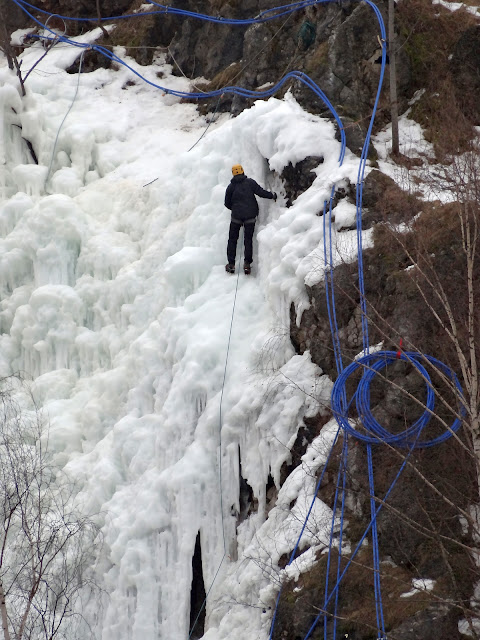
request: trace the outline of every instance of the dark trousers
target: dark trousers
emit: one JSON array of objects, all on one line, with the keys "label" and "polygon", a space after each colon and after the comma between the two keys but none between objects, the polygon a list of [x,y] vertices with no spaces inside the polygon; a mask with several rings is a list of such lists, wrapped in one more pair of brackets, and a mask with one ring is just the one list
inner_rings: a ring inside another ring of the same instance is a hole
[{"label": "dark trousers", "polygon": [[[229,235],[227,247],[227,258],[229,264],[235,264],[236,248],[240,230],[243,223],[239,223],[232,220],[230,224]],[[253,263],[253,237],[255,225],[255,222],[252,223],[247,223],[243,224],[244,227],[244,261],[248,263]]]}]

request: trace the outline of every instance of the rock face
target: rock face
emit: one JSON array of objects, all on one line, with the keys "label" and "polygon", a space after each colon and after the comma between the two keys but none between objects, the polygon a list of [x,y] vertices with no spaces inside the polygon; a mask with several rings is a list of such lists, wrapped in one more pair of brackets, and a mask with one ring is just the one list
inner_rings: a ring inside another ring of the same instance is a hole
[{"label": "rock face", "polygon": [[25,28],[28,22],[28,16],[16,5],[5,0],[0,0],[0,19],[4,19],[7,32],[10,33],[18,29]]},{"label": "rock face", "polygon": [[[189,77],[201,75],[211,79],[237,61],[240,68],[234,83],[253,90],[279,80],[292,70],[305,71],[327,96],[346,123],[347,140],[351,148],[358,150],[363,142],[368,115],[372,109],[377,89],[380,70],[378,62],[381,50],[378,38],[379,28],[371,8],[366,5],[353,3],[331,4],[314,7],[274,21],[243,27],[228,28],[207,23],[178,20],[170,49],[176,65]],[[232,8],[230,4],[210,3],[222,16],[238,18],[255,15],[276,4],[272,2],[250,0]],[[298,81],[285,84],[285,89],[290,87],[301,104],[312,113],[326,113],[328,109],[319,97]],[[398,58],[398,92],[401,99],[408,86],[409,70],[407,57],[400,48]],[[249,100],[235,99],[223,105],[236,113],[249,104]],[[205,2],[188,0],[186,9],[194,11],[205,10]]]},{"label": "rock face", "polygon": [[[407,599],[395,591],[399,576],[391,580],[386,565],[381,568],[384,609],[388,618],[388,638],[406,640],[417,638],[459,639],[458,622],[463,617],[462,604],[469,603],[476,578],[468,548],[472,545],[469,528],[462,526],[460,512],[467,513],[478,492],[474,459],[469,455],[468,432],[465,428],[458,440],[451,439],[443,444],[416,450],[408,455],[408,462],[377,519],[380,558],[402,572],[403,590],[416,577],[435,581],[435,598],[422,596],[422,603]],[[441,338],[446,309],[435,302],[435,289],[430,278],[440,283],[456,318],[465,317],[467,296],[462,264],[461,234],[456,206],[420,203],[412,196],[402,195],[387,177],[374,170],[365,184],[365,203],[368,207],[369,224],[374,224],[375,249],[364,251],[364,271],[369,321],[369,344],[383,343],[383,348],[397,351],[401,336],[407,349],[432,354],[455,369],[456,357],[446,341]],[[415,423],[424,409],[427,384],[415,367],[399,359],[371,384],[369,397],[371,414],[388,433],[396,435]],[[324,282],[308,289],[311,305],[304,313],[300,325],[296,326],[292,309],[291,336],[296,349],[301,353],[308,349],[314,362],[336,380],[337,370],[331,347],[330,323]],[[358,266],[343,264],[334,270],[336,318],[345,367],[363,350],[358,285]],[[353,548],[370,521],[366,446],[359,442],[352,447],[348,462],[350,481],[347,536]],[[344,585],[352,600],[341,599],[339,615],[358,622],[352,628],[342,621],[337,629],[358,640],[372,638],[367,626],[376,623],[359,608],[362,597],[359,585],[370,579],[367,571],[363,578],[352,576]],[[436,437],[453,423],[456,401],[448,385],[430,369],[436,396],[434,415],[421,438]],[[407,452],[379,444],[374,447],[375,495],[385,496]],[[287,629],[296,606],[302,607],[310,593],[310,582],[326,579],[321,556],[316,567],[296,589],[288,589],[282,600],[284,623]],[[304,637],[304,625],[312,621],[314,608],[305,605],[303,612],[305,622],[297,621],[292,637]],[[411,232],[393,233],[391,222],[413,220]],[[355,392],[355,378],[347,386],[347,403]],[[475,288],[474,296],[480,295],[480,282]],[[461,349],[466,349],[466,342],[460,337]],[[353,409],[350,414],[354,420],[359,417]],[[324,637],[321,624],[317,637]],[[322,494],[322,499],[329,501],[329,494]],[[430,309],[425,303],[426,299],[432,301]]]},{"label": "rock face", "polygon": [[420,638],[423,640],[437,640],[441,638],[450,638],[453,640],[460,640],[462,637],[458,630],[458,623],[455,615],[451,607],[446,604],[437,604],[432,606],[409,619],[393,631],[391,635],[397,640],[410,640],[414,638]]},{"label": "rock face", "polygon": [[[76,0],[74,5],[68,0],[42,0],[41,4],[41,8],[45,11],[56,14],[81,18],[97,17],[97,4],[96,0]],[[99,6],[102,17],[121,15],[131,6],[133,0],[100,0]]]},{"label": "rock face", "polygon": [[291,163],[285,167],[281,175],[281,178],[285,188],[285,194],[287,199],[286,204],[287,207],[291,206],[298,196],[310,187],[316,177],[313,171],[317,166],[323,162],[323,157],[309,157],[297,163],[294,167]]},{"label": "rock face", "polygon": [[[177,74],[193,78],[203,77],[212,82],[222,73],[229,82],[253,90],[279,80],[294,69],[307,73],[327,96],[346,124],[346,134],[349,147],[358,151],[363,143],[365,129],[375,98],[380,70],[379,59],[381,50],[378,38],[379,28],[372,9],[367,5],[347,2],[314,6],[268,22],[246,26],[231,26],[191,19],[166,13],[117,23],[115,31],[102,44],[120,44],[133,47],[129,52],[141,63],[150,63],[155,46],[168,48],[168,58]],[[245,0],[240,3],[223,0],[173,0],[169,5],[189,11],[237,19],[254,16],[277,5],[274,0]],[[73,6],[66,0],[45,0],[43,6],[49,12],[92,18],[92,26],[98,23],[97,0],[81,0]],[[283,91],[291,89],[300,103],[312,113],[327,113],[328,109],[319,97],[298,80],[286,82]],[[142,4],[141,0],[101,0],[100,11],[102,17],[134,12]],[[404,101],[410,75],[408,58],[400,47],[397,62],[399,99]],[[251,103],[247,100],[229,96],[222,103],[219,110],[230,110],[236,114]],[[80,31],[84,23],[68,23],[68,34],[75,35]],[[105,64],[91,55],[86,70],[97,64]],[[232,64],[236,64],[234,76],[228,71]],[[382,97],[381,110],[386,107]]]},{"label": "rock face", "polygon": [[[226,26],[219,24],[197,20],[186,20],[180,16],[171,18],[169,49],[176,73],[183,73],[189,77],[193,78],[202,76],[211,80],[216,74],[242,58],[243,42],[246,28]],[[232,9],[229,3],[222,7],[217,3],[209,3],[198,0],[187,0],[180,3],[176,2],[172,5],[188,11],[221,15],[226,18],[232,18],[239,19],[258,9],[257,3],[252,1],[242,2],[242,6]]]}]

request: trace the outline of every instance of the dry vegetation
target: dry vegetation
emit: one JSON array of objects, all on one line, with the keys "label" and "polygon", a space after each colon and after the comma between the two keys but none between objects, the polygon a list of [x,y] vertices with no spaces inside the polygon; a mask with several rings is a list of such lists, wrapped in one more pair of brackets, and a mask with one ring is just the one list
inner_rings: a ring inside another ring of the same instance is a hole
[{"label": "dry vegetation", "polygon": [[451,56],[455,46],[462,34],[477,23],[473,15],[464,8],[454,12],[424,0],[409,0],[409,2],[397,4],[396,18],[404,49],[409,57],[411,72],[410,89],[413,95],[414,91],[422,90],[423,94],[413,106],[411,116],[425,128],[426,139],[433,143],[440,159],[444,158],[446,154],[464,150],[472,136],[472,123],[466,115],[462,97],[455,86],[454,73],[451,64]]},{"label": "dry vegetation", "polygon": [[[458,439],[414,454],[378,518],[380,558],[393,560],[393,566],[382,561],[381,578],[386,628],[390,638],[395,638],[395,629],[409,618],[428,620],[429,610],[442,603],[451,611],[436,638],[459,638],[458,620],[479,617],[470,600],[480,575],[476,561],[479,526],[472,510],[479,502],[480,450],[478,361],[480,357],[480,264],[477,256],[480,227],[480,169],[474,130],[478,118],[477,93],[462,92],[454,65],[458,42],[478,23],[466,10],[452,12],[424,0],[411,0],[396,4],[398,24],[411,67],[410,97],[419,92],[408,115],[423,126],[426,139],[434,145],[435,160],[402,158],[404,176],[412,172],[410,194],[381,180],[367,213],[374,222],[374,248],[364,252],[364,270],[369,319],[369,342],[396,351],[402,338],[404,349],[433,355],[456,371],[464,391],[466,414]],[[408,395],[425,403],[425,382],[409,364],[399,362],[372,383],[371,404],[373,415],[391,434],[406,428],[424,409]],[[363,549],[346,575],[340,590],[338,634],[348,633],[356,639],[377,638],[371,561]],[[303,636],[322,606],[326,571],[325,556],[297,583],[288,583],[282,598],[282,624],[292,638]],[[345,535],[354,548],[369,523],[370,515],[366,454],[360,443],[349,455],[348,478],[350,505],[355,505],[355,512],[349,511]],[[356,265],[344,265],[335,270],[336,306],[345,364],[361,350],[361,341],[354,342],[350,328],[360,301]],[[311,290],[316,308],[305,313],[305,325],[292,338],[301,349],[309,348],[319,366],[335,375],[333,359],[325,346],[328,330],[302,343],[309,334],[309,323],[320,328],[328,322],[322,284]],[[435,436],[458,415],[458,398],[447,379],[430,369],[437,402],[428,437]],[[379,500],[386,493],[405,453],[380,445],[374,452],[376,495]],[[399,597],[416,577],[435,579],[435,590],[406,599]],[[335,484],[330,483],[320,497],[332,506]],[[430,201],[422,201],[415,192],[420,186],[430,193]],[[322,622],[311,638],[324,638]],[[411,634],[400,638],[420,637],[411,623]],[[330,577],[333,585],[336,581],[336,572]]]},{"label": "dry vegetation", "polygon": [[[373,570],[371,563],[371,553],[366,549],[359,552],[349,567],[341,584],[337,612],[337,637],[342,638],[353,633],[355,638],[369,639],[377,638],[377,632],[374,595]],[[316,564],[309,572],[301,576],[298,581],[289,584],[282,595],[279,624],[289,632],[288,638],[304,637],[316,616],[322,611],[327,567],[327,555],[321,555]],[[385,609],[385,624],[388,629],[395,628],[405,619],[423,610],[438,599],[437,593],[420,592],[407,598],[401,598],[402,594],[410,592],[412,588],[411,574],[406,570],[386,562],[381,566],[383,592],[388,605]],[[331,559],[329,574],[330,591],[337,584],[338,553],[334,553]],[[324,637],[323,616],[312,637],[316,640]],[[341,559],[340,574],[350,561],[350,557],[346,556]],[[326,608],[330,614],[333,610],[333,601]]]}]

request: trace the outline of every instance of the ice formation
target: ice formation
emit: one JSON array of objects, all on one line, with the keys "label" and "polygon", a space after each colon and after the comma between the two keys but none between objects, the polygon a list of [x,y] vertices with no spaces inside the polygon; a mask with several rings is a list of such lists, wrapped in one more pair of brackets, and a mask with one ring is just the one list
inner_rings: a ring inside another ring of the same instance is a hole
[{"label": "ice formation", "polygon": [[[303,111],[291,96],[256,103],[234,120],[223,114],[194,148],[207,123],[194,108],[145,84],[125,68],[70,75],[64,71],[79,56],[79,49],[53,48],[26,80],[27,96],[22,100],[16,78],[0,57],[0,233],[0,376],[19,371],[32,380],[34,396],[51,423],[50,440],[57,462],[77,481],[85,510],[98,515],[105,539],[98,558],[97,577],[107,595],[102,603],[89,602],[83,612],[101,640],[185,640],[189,634],[192,557],[200,533],[203,575],[208,596],[205,638],[209,640],[267,638],[272,604],[279,585],[278,558],[292,549],[313,493],[313,472],[322,464],[335,427],[325,428],[321,439],[311,444],[300,465],[281,487],[275,507],[267,513],[266,487],[270,476],[279,488],[281,465],[291,462],[289,450],[305,415],[314,416],[328,404],[331,382],[305,355],[296,355],[289,340],[289,309],[293,302],[299,316],[308,303],[304,285],[323,278],[323,203],[335,183],[355,182],[359,161],[348,153],[342,166],[337,165],[340,150],[332,123]],[[276,204],[263,200],[256,234],[254,276],[227,277],[224,268],[229,216],[222,203],[232,164],[239,162],[260,184],[281,194]],[[279,172],[310,155],[323,156],[313,184],[290,208],[285,208]],[[344,229],[353,223],[355,210],[342,203],[333,232],[336,259],[355,258],[355,237]],[[330,516],[328,508],[317,500],[303,541],[314,549],[325,543]],[[257,512],[238,524],[241,473],[258,502]],[[170,69],[159,56],[152,66],[140,70],[153,81],[161,70],[172,87],[188,90],[186,79],[168,76]],[[39,43],[22,54],[23,70],[32,67],[44,51]],[[312,551],[288,569],[293,573],[313,559]],[[34,147],[39,165],[34,163],[26,140]],[[87,43],[97,37],[94,32],[82,36]]]}]

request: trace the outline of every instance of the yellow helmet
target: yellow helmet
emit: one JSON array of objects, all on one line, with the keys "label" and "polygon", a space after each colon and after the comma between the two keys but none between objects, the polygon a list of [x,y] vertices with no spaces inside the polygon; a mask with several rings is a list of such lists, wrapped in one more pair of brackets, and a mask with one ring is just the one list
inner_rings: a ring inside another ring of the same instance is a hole
[{"label": "yellow helmet", "polygon": [[235,175],[239,175],[244,174],[244,172],[243,167],[239,164],[232,166],[232,174]]}]

